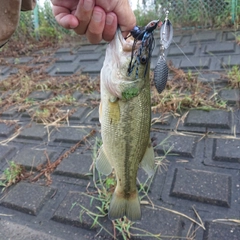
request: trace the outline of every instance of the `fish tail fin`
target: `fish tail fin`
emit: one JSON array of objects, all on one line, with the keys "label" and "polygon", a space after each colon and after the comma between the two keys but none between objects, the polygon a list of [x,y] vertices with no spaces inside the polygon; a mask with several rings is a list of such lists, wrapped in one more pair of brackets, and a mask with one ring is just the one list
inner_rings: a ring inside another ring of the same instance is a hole
[{"label": "fish tail fin", "polygon": [[110,220],[113,220],[124,217],[125,215],[129,220],[134,221],[136,221],[141,219],[141,212],[140,203],[138,195],[138,191],[136,189],[136,192],[132,194],[131,195],[129,198],[125,198],[123,197],[115,191],[112,196],[112,198],[110,204],[109,211],[108,215]]}]

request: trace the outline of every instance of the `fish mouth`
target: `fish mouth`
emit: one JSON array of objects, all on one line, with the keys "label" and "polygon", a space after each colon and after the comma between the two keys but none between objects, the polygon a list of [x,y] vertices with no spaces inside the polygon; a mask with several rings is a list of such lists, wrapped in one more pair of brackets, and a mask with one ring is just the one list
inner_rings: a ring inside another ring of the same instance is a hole
[{"label": "fish mouth", "polygon": [[[122,52],[131,52],[133,47],[134,40],[133,39],[128,37],[128,38],[125,39],[123,36],[121,31],[120,28],[118,28],[116,34],[118,49],[121,49]],[[137,48],[139,44],[136,44],[136,46]]]}]

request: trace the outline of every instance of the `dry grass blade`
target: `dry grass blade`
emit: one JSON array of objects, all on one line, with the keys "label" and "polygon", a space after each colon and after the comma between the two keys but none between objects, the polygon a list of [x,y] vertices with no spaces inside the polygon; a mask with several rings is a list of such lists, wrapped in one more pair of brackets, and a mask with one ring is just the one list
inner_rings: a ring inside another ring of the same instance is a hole
[{"label": "dry grass blade", "polygon": [[236,224],[240,225],[240,219],[216,219],[211,221],[216,222],[227,222],[238,223]]},{"label": "dry grass blade", "polygon": [[16,138],[17,138],[17,136],[21,133],[22,127],[18,129],[17,130],[11,137],[10,137],[6,139],[1,141],[0,144],[1,145],[6,145],[7,144]]},{"label": "dry grass blade", "polygon": [[57,160],[51,163],[49,158],[46,152],[45,153],[47,160],[47,162],[45,166],[41,169],[39,174],[38,174],[33,178],[30,180],[33,182],[38,180],[41,176],[45,175],[45,176],[47,179],[46,185],[50,185],[51,183],[51,179],[50,175],[62,161],[64,158],[68,157],[71,153],[75,152],[78,147],[90,137],[92,137],[96,132],[94,129],[90,131],[90,133],[85,136],[77,143],[68,150],[63,153]]},{"label": "dry grass blade", "polygon": [[206,230],[202,221],[199,215],[197,215],[199,219],[200,223],[198,222],[194,219],[190,217],[183,213],[170,209],[155,205],[156,208],[165,210],[181,216],[186,218],[193,222],[199,226],[203,229]]}]

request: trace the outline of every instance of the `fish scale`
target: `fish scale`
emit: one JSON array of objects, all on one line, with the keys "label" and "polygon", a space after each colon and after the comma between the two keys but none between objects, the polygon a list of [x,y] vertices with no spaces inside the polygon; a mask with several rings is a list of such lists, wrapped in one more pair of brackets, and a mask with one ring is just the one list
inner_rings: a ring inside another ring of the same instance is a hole
[{"label": "fish scale", "polygon": [[[137,67],[135,66],[129,76],[128,67],[132,57],[131,51],[125,51],[124,45],[126,42],[119,28],[114,38],[107,47],[105,60],[101,72],[101,102],[99,110],[101,126],[101,133],[103,144],[100,149],[96,162],[96,166],[99,171],[106,175],[110,174],[113,168],[116,175],[117,185],[111,199],[109,209],[109,218],[112,220],[125,216],[130,220],[135,221],[141,219],[141,210],[136,184],[137,172],[140,165],[150,176],[154,173],[154,152],[150,142],[151,110],[150,83],[149,79],[150,67],[150,61],[147,66],[147,70],[145,75],[146,65],[141,63]],[[149,55],[151,48],[148,44],[142,46],[141,50],[145,55]],[[139,54],[138,51],[133,57],[134,61]],[[138,69],[138,77],[135,75]]]}]

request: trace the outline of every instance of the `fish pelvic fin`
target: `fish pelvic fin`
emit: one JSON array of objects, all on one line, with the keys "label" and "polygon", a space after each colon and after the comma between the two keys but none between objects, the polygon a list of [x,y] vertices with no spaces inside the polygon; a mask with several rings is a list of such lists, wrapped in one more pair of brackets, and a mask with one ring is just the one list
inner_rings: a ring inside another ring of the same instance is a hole
[{"label": "fish pelvic fin", "polygon": [[98,171],[107,176],[108,175],[112,172],[112,167],[104,151],[104,147],[103,147],[104,145],[103,144],[99,150],[99,153],[97,158],[96,161],[96,167]]},{"label": "fish pelvic fin", "polygon": [[140,168],[141,166],[148,175],[150,177],[154,174],[155,170],[154,167],[155,169],[155,165],[154,158],[155,160],[154,152],[153,148],[151,144],[151,140],[150,140],[148,145],[146,149],[146,151],[141,162],[140,163]]},{"label": "fish pelvic fin", "polygon": [[121,218],[125,216],[130,220],[132,221],[136,221],[141,219],[141,210],[140,203],[138,195],[138,191],[136,189],[136,192],[132,194],[131,195],[129,198],[125,198],[119,194],[118,194],[116,190],[115,191],[112,196],[109,209],[108,216],[110,220],[113,220]]}]

